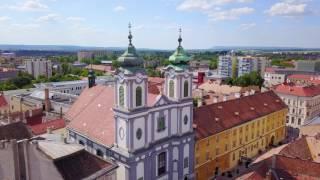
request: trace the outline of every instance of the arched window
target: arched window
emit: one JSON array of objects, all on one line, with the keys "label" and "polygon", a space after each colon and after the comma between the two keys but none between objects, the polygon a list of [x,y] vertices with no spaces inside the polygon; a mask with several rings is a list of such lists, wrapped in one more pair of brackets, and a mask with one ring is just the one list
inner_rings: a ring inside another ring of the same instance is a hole
[{"label": "arched window", "polygon": [[184,83],[184,97],[188,97],[189,95],[189,87],[187,79]]},{"label": "arched window", "polygon": [[170,80],[169,85],[169,97],[174,97],[174,81],[172,80]]},{"label": "arched window", "polygon": [[124,107],[124,90],[123,86],[120,86],[119,89],[119,103],[120,107]]},{"label": "arched window", "polygon": [[142,89],[140,86],[136,88],[136,106],[138,107],[142,105]]}]

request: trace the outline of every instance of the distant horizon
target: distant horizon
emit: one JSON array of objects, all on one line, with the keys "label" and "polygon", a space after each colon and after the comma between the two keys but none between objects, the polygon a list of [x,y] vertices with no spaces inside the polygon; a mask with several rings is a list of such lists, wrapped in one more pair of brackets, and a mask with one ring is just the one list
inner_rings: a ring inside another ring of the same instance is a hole
[{"label": "distant horizon", "polygon": [[[47,50],[50,50],[50,46],[52,48],[61,48],[65,47],[70,49],[72,48],[80,50],[99,50],[116,49],[123,50],[127,48],[127,46],[111,47],[113,46],[89,46],[77,45],[45,44],[0,44],[0,50],[7,51],[11,48],[13,49],[11,50],[42,50],[40,49],[34,49],[37,47],[41,48],[41,47]],[[316,47],[298,47],[290,46],[292,47],[286,46],[236,46],[238,45],[232,46],[226,46],[220,45],[222,46],[213,46],[209,48],[197,48],[199,49],[193,48],[184,48],[187,50],[200,50],[198,51],[205,50],[233,50],[231,49],[238,50],[274,50],[278,49],[283,50],[320,50],[320,48]],[[145,50],[152,50],[169,51],[173,51],[176,49],[170,49],[152,48],[136,47],[136,49]],[[4,49],[2,48],[6,46],[9,46]],[[27,49],[23,49],[24,45]]]},{"label": "distant horizon", "polygon": [[182,28],[183,47],[187,49],[209,49],[216,46],[270,47],[287,47],[320,48],[319,34],[320,30],[320,2],[316,0],[189,0],[139,0],[139,2],[127,0],[120,1],[114,0],[69,1],[57,0],[2,0],[0,7],[0,38],[2,44],[29,44],[39,45],[43,44],[106,47],[125,47],[128,42],[128,22],[132,23],[133,44],[138,48],[157,49],[175,49],[178,44],[177,40],[179,35],[178,29]]}]

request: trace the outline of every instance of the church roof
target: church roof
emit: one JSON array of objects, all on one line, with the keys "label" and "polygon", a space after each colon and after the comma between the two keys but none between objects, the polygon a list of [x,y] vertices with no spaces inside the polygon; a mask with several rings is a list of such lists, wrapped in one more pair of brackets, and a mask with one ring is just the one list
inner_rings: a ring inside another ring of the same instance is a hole
[{"label": "church roof", "polygon": [[182,40],[181,35],[181,29],[179,30],[180,32],[179,38],[178,40],[179,44],[175,52],[169,57],[169,61],[174,64],[187,64],[191,59],[186,53],[183,48],[181,44]]},{"label": "church roof", "polygon": [[133,37],[131,33],[131,26],[129,23],[129,34],[128,38],[129,40],[129,44],[127,50],[116,60],[118,61],[121,68],[118,69],[126,74],[133,74],[139,71],[143,71],[142,67],[143,65],[143,59],[140,57],[139,57],[133,44],[132,43],[132,39]]},{"label": "church roof", "polygon": [[[77,100],[68,111],[65,116],[67,120],[71,121],[67,127],[67,128],[83,135],[99,143],[107,146],[111,146],[114,144],[115,136],[115,127],[114,114],[113,109],[115,100],[114,93],[114,87],[98,85],[91,88],[87,88],[82,92],[80,96]],[[151,107],[155,104],[159,95],[149,91],[147,99],[148,98],[147,106]]]},{"label": "church roof", "polygon": [[187,55],[184,50],[182,46],[178,46],[175,52],[169,57],[169,61],[175,64],[185,63],[189,62],[191,58],[187,56]]}]

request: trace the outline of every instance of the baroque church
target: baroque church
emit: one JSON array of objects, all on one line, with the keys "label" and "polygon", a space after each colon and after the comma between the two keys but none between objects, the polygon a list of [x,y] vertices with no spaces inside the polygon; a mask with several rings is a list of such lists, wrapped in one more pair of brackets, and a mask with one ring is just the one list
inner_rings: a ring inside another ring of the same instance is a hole
[{"label": "baroque church", "polygon": [[116,72],[114,86],[109,86],[95,85],[95,76],[93,71],[89,71],[89,87],[83,91],[78,99],[69,110],[66,114],[65,118],[69,124],[67,128],[69,140],[84,146],[86,150],[103,158],[112,160],[117,163],[118,167],[117,172],[117,179],[122,180],[175,180],[194,179],[194,143],[193,120],[192,81],[192,74],[188,69],[188,62],[190,59],[186,54],[182,46],[181,30],[178,40],[179,44],[175,52],[169,59],[172,64],[164,68],[164,84],[155,93],[154,88],[148,83],[149,79],[143,67],[143,58],[139,57],[132,42],[133,37],[129,25],[129,44],[127,49],[117,60],[120,66]]}]

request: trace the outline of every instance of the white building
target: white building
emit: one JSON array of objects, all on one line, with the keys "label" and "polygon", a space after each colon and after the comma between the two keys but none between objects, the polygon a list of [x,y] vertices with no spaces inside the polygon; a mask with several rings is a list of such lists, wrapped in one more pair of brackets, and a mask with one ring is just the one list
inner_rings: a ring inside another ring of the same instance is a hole
[{"label": "white building", "polygon": [[308,124],[308,121],[320,115],[320,85],[314,86],[299,86],[280,84],[282,85],[278,85],[274,91],[281,97],[284,102],[288,105],[289,109],[287,116],[287,125],[296,128],[304,124]]},{"label": "white building", "polygon": [[[71,94],[76,95],[80,95],[83,90],[88,86],[88,81],[86,80],[78,80],[74,81],[70,81],[56,82],[43,83],[35,84],[33,85],[37,88],[44,89],[46,88],[50,90],[51,91],[55,91],[57,92]],[[112,85],[114,82],[114,78],[110,77],[99,77],[95,80],[95,84],[98,85]]]},{"label": "white building", "polygon": [[223,77],[232,77],[232,56],[228,55],[224,56],[219,56],[218,67],[218,74]]},{"label": "white building", "polygon": [[52,64],[50,60],[40,59],[35,59],[31,60],[27,60],[26,63],[26,69],[28,73],[32,75],[36,78],[41,75],[42,75],[48,78],[52,76]]}]

